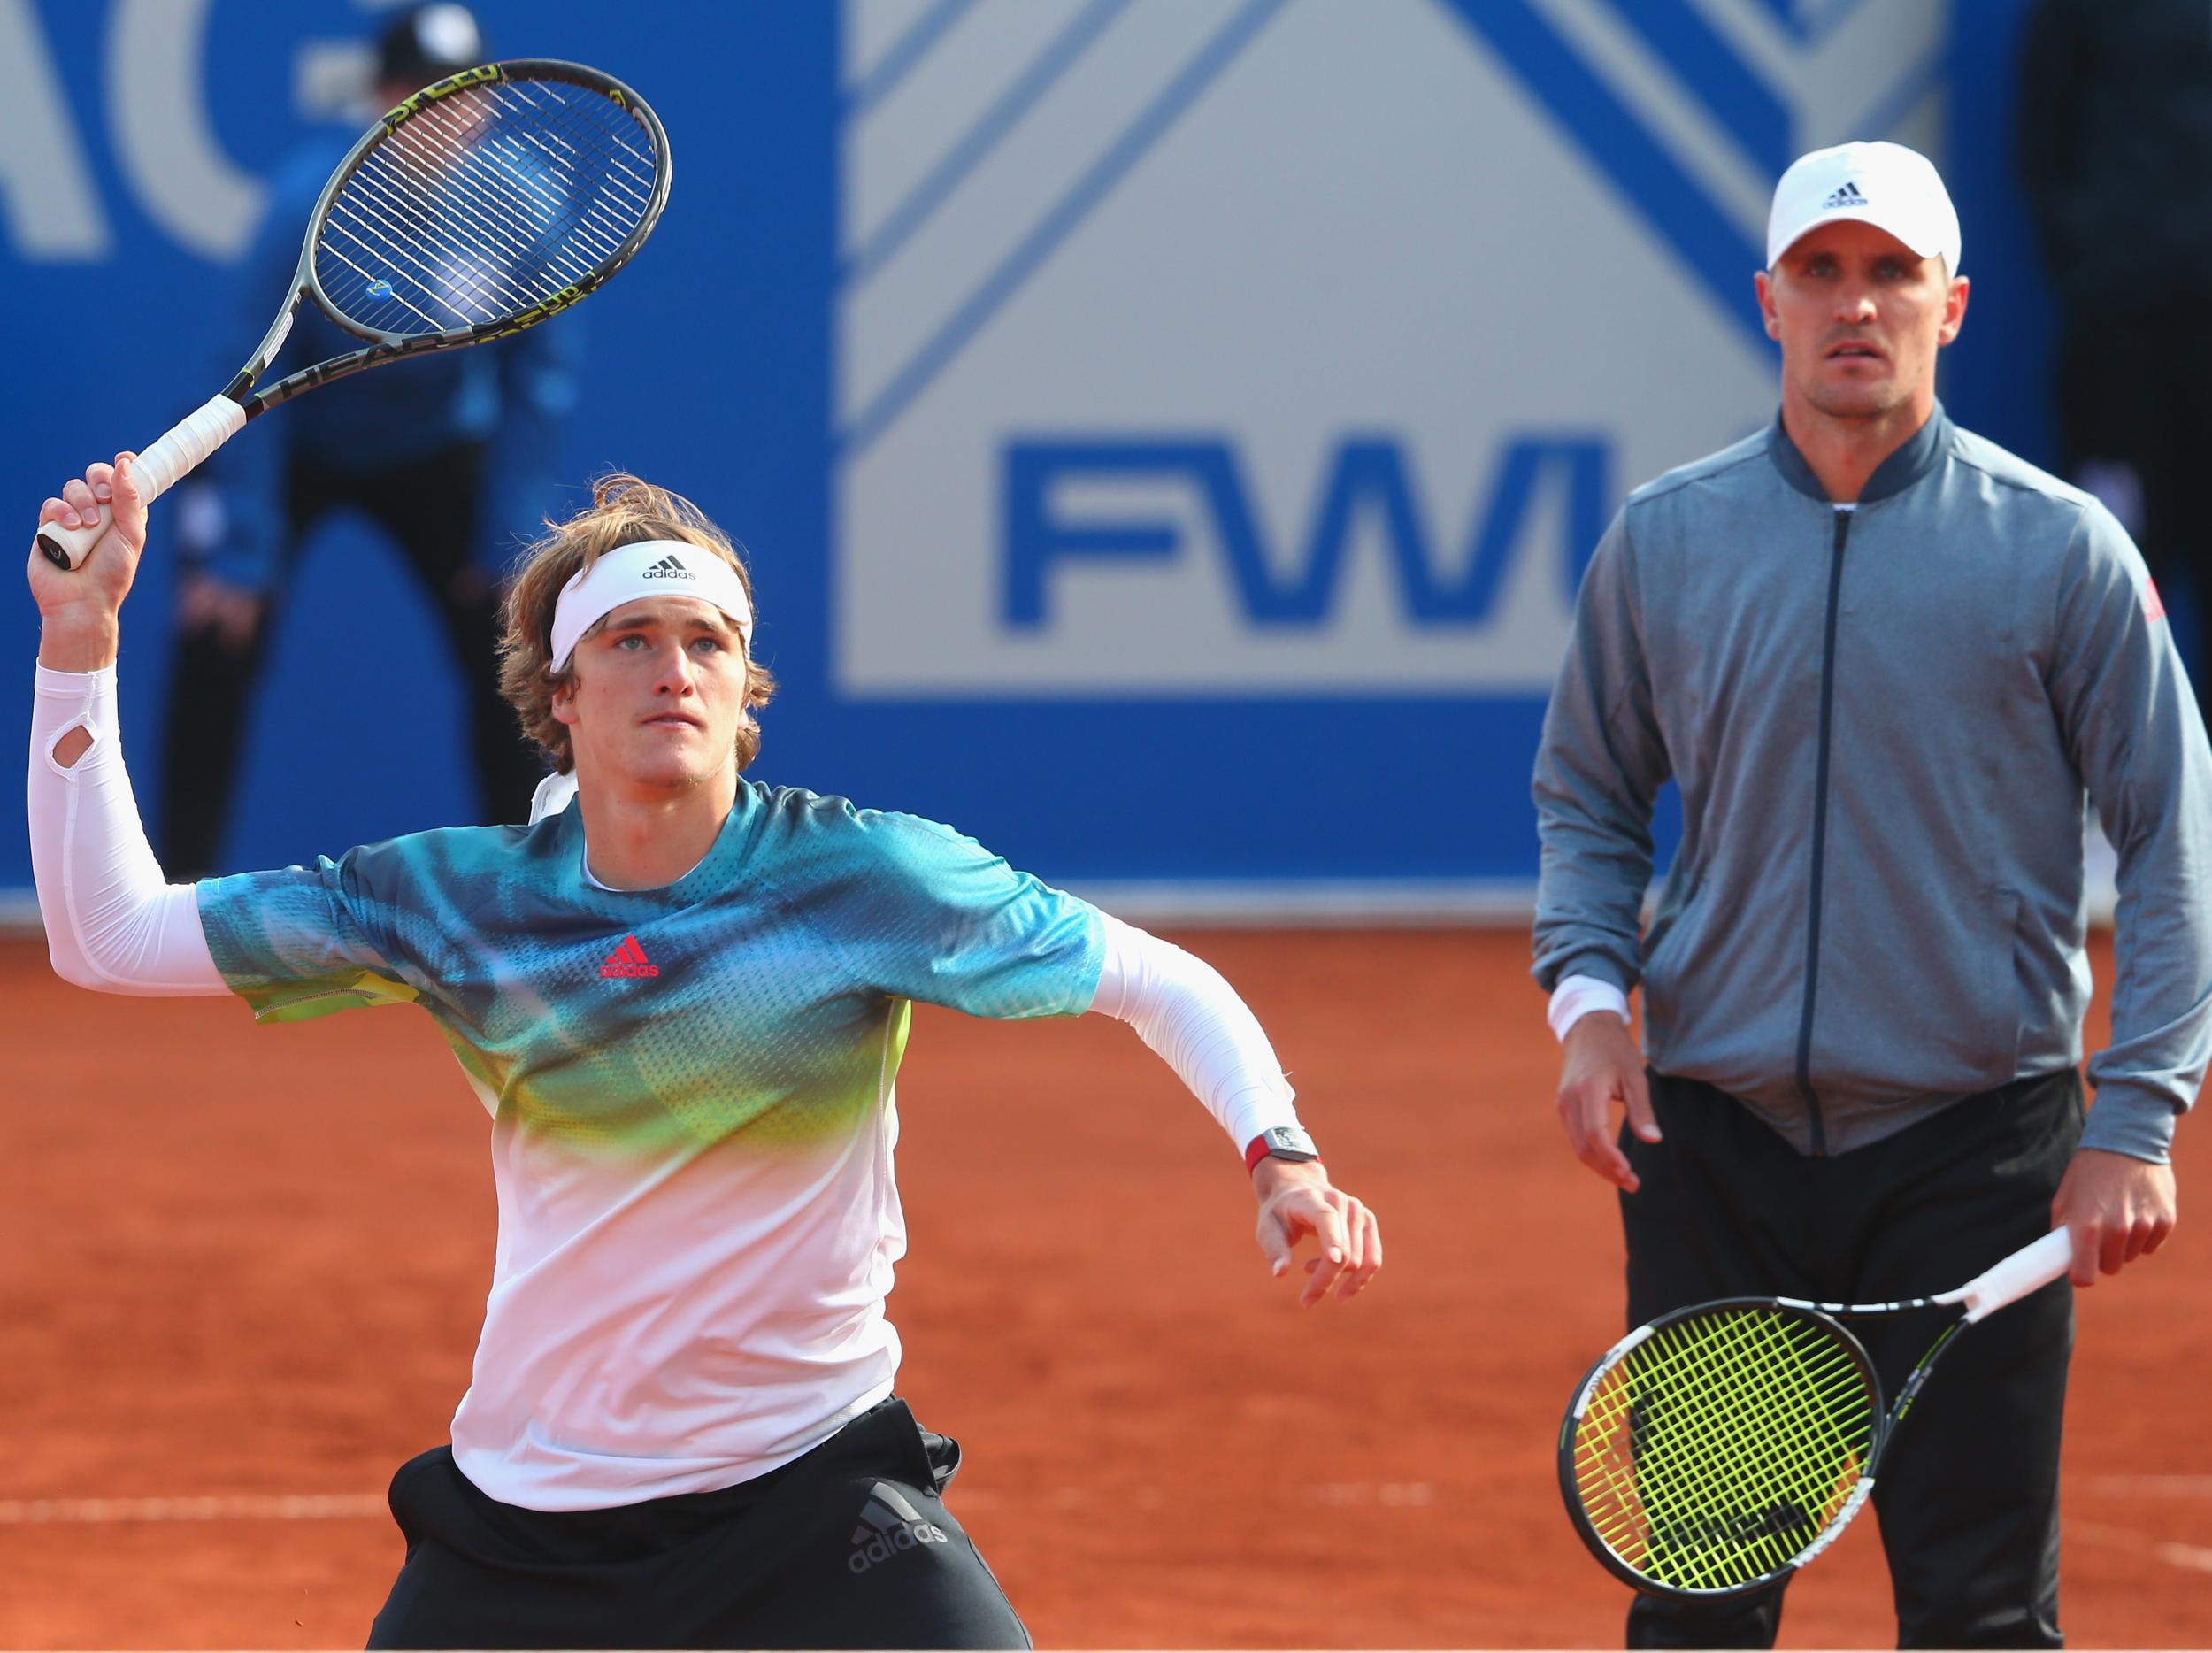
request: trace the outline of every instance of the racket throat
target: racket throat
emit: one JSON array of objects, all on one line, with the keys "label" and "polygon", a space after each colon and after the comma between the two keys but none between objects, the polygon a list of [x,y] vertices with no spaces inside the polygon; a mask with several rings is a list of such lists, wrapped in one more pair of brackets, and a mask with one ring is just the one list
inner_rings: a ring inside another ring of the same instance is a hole
[{"label": "racket throat", "polygon": [[1947,1326],[1905,1380],[1892,1410],[1888,1426],[1880,1446],[1886,1449],[1889,1440],[1909,1412],[1935,1364],[1968,1322],[1961,1318]]}]

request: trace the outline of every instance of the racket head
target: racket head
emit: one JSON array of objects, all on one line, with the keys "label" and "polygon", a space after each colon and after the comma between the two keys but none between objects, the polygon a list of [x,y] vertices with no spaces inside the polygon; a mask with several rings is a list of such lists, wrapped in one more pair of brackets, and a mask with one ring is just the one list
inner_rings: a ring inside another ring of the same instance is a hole
[{"label": "racket head", "polygon": [[649,237],[666,204],[672,170],[665,131],[652,108],[625,83],[588,66],[551,59],[518,59],[479,65],[433,83],[392,109],[355,144],[325,188],[310,222],[301,261],[300,287],[342,327],[370,342],[370,358],[472,344],[522,330],[575,304],[624,265]]},{"label": "racket head", "polygon": [[1624,1582],[1654,1595],[1708,1601],[1768,1588],[1824,1549],[1863,1503],[1887,1426],[1879,1380],[1862,1343],[1828,1315],[1759,1297],[1696,1304],[1647,1323],[1615,1345],[1579,1382],[1561,1427],[1557,1472],[1570,1518],[1596,1558]]}]

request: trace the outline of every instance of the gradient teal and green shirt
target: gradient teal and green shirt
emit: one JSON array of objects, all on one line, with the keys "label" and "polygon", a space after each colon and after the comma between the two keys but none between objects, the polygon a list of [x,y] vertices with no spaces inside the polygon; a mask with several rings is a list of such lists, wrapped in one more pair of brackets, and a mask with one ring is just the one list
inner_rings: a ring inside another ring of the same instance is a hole
[{"label": "gradient teal and green shirt", "polygon": [[799,791],[747,783],[706,858],[673,885],[637,892],[604,889],[585,873],[583,813],[573,807],[530,827],[439,829],[357,849],[334,862],[204,881],[197,900],[211,952],[227,980],[265,1019],[293,1019],[357,1005],[411,1001],[429,1011],[490,1113],[500,1218],[498,1257],[472,1382],[453,1422],[457,1461],[495,1499],[541,1510],[606,1507],[733,1485],[802,1454],[890,1391],[899,1342],[881,1308],[905,1234],[892,1171],[895,1079],[914,999],[998,1019],[1079,1014],[1091,1004],[1104,957],[1100,914],[938,824]]}]

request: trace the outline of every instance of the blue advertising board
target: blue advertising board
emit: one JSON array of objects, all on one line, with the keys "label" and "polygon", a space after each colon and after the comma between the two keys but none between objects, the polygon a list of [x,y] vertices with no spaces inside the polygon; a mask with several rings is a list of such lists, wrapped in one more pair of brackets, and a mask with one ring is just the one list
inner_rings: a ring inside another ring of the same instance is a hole
[{"label": "blue advertising board", "polygon": [[[1954,42],[1950,5],[1806,0],[767,0],[723,5],[480,0],[492,52],[590,61],[643,91],[672,133],[676,179],[666,219],[633,267],[572,316],[585,366],[558,463],[573,504],[595,471],[629,469],[689,495],[750,548],[763,612],[757,648],[782,681],[755,774],[946,819],[1050,879],[1160,911],[1469,912],[1525,901],[1536,867],[1528,765],[1581,566],[1626,489],[1770,418],[1775,365],[1750,297],[1771,179],[1802,148],[1861,135],[1912,142],[1947,168],[1967,226],[1967,266],[1990,269],[1945,385],[1955,414],[2041,457],[2032,341],[2044,324],[2001,150],[2013,0],[1978,7],[1975,50]],[[0,412],[21,522],[63,475],[156,434],[219,387],[257,334],[234,274],[280,158],[317,124],[362,123],[361,47],[392,8],[343,0],[0,0],[0,273],[8,399]],[[473,816],[464,710],[431,606],[370,527],[343,521],[303,548],[255,701],[226,865],[273,865]],[[152,550],[125,615],[123,729],[142,805],[156,817],[176,576],[157,506]],[[0,837],[0,888],[30,882],[21,831]],[[26,598],[0,624],[28,665],[37,620]]]}]

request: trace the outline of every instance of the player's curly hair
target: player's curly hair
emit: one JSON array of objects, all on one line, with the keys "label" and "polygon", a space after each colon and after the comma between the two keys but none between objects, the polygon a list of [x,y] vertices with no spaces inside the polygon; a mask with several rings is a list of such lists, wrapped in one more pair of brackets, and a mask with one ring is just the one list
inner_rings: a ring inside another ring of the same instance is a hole
[{"label": "player's curly hair", "polygon": [[[750,574],[734,542],[687,498],[626,473],[611,473],[594,481],[592,504],[563,521],[545,520],[546,533],[527,549],[505,598],[500,655],[500,687],[530,738],[543,750],[558,773],[568,773],[574,763],[570,731],[552,712],[554,696],[572,684],[574,671],[555,672],[550,658],[550,632],[559,593],[570,578],[621,545],[656,540],[682,541],[718,555],[735,570],[750,602]],[[735,741],[736,763],[741,772],[758,754],[762,731],[752,714],[771,700],[776,685],[772,673],[753,658],[748,650],[745,703]],[[606,624],[603,618],[583,634],[592,637]]]}]

